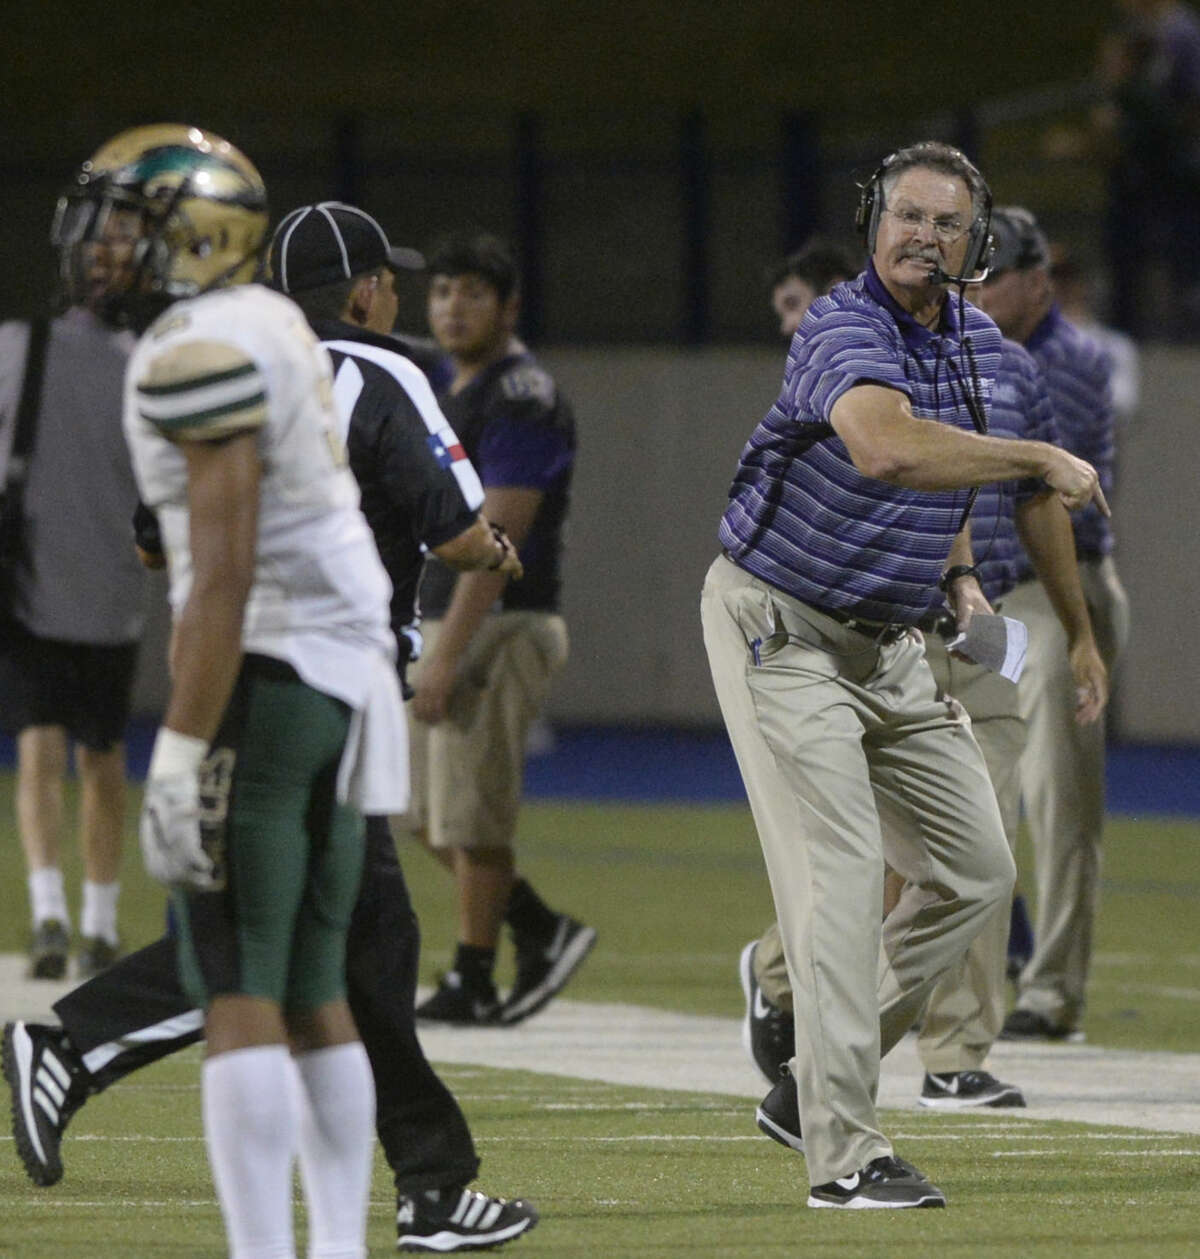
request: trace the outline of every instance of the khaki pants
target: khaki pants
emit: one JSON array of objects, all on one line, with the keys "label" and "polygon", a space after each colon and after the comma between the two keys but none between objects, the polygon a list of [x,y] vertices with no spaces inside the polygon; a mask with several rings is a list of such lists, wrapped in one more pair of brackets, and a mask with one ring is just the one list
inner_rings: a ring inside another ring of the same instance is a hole
[{"label": "khaki pants", "polygon": [[[766,861],[793,992],[797,1045],[791,1068],[797,1082],[810,1182],[816,1184],[849,1174],[892,1148],[875,1124],[879,1059],[908,1029],[941,974],[957,961],[996,908],[1007,902],[1016,875],[986,767],[961,707],[937,696],[919,635],[911,633],[883,647],[745,573],[721,556],[709,570],[701,600],[705,642],[717,695],[744,781]],[[880,924],[884,858],[908,883],[895,910]]]},{"label": "khaki pants", "polygon": [[[1030,580],[1019,585],[1005,600],[1004,611],[1024,621],[1031,632],[1026,666],[1018,688],[1020,707],[1029,732],[1021,764],[1021,787],[1033,850],[1037,897],[1034,955],[1020,977],[1017,1006],[1039,1014],[1068,1031],[1076,1030],[1082,1018],[1099,894],[1104,811],[1105,734],[1103,721],[1082,728],[1074,720],[1075,686],[1069,665],[1065,635],[1041,584]],[[1080,575],[1100,653],[1111,674],[1129,634],[1128,602],[1111,557],[1079,562]]]},{"label": "khaki pants", "polygon": [[[511,847],[515,834],[522,792],[526,742],[530,725],[545,703],[553,677],[564,667],[568,653],[567,627],[561,616],[549,612],[513,611],[489,615],[470,641],[450,700],[448,718],[432,727],[409,716],[412,797],[408,813],[396,819],[398,827],[425,831],[432,847]],[[427,659],[440,633],[440,621],[423,624],[424,654]],[[410,681],[419,686],[422,665],[419,660],[410,671]]]},{"label": "khaki pants", "polygon": [[[964,958],[949,969],[935,987],[923,1017],[918,1049],[925,1070],[936,1074],[980,1068],[1003,1023],[1009,916],[1007,904],[1000,906],[971,943]],[[952,658],[940,636],[926,635],[926,655],[939,695],[953,695],[966,709],[996,794],[1010,850],[1014,850],[1020,811],[1020,757],[1024,741],[1024,725],[1019,714],[1016,685],[982,667]],[[784,1010],[792,1009],[792,998],[778,926],[773,923],[760,939],[754,956],[756,978],[766,998]]]},{"label": "khaki pants", "polygon": [[[937,984],[924,1013],[918,1049],[925,1071],[939,1074],[980,1068],[1003,1024],[1010,907],[1007,902],[997,908],[970,945],[964,958],[950,969]],[[932,634],[926,641],[926,657],[941,695],[953,695],[968,713],[995,792],[1010,850],[1014,851],[1020,815],[1020,758],[1025,740],[1024,725],[1019,712],[1017,686],[992,671],[951,657],[942,639]]]}]

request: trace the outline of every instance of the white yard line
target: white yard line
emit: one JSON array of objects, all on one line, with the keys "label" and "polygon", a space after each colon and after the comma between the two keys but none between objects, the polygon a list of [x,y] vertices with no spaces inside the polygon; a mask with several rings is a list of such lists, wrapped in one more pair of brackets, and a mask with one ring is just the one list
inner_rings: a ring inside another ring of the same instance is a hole
[{"label": "white yard line", "polygon": [[[657,1089],[722,1093],[747,1099],[747,1122],[753,1122],[752,1102],[765,1094],[766,1086],[741,1049],[739,1020],[696,1016],[624,1004],[579,1002],[559,999],[529,1021],[510,1028],[421,1028],[421,1039],[430,1058],[435,1062],[508,1068]],[[1086,1045],[1039,1045],[999,1042],[986,1066],[998,1076],[1023,1088],[1028,1110],[989,1111],[978,1116],[981,1122],[1051,1117],[1113,1128],[1134,1127],[1200,1135],[1200,1054],[1113,1050]],[[24,957],[0,954],[0,1016],[47,1019],[51,1003],[73,986],[73,981],[58,983],[23,980]],[[922,1077],[914,1037],[907,1037],[883,1063],[878,1100],[884,1108],[915,1110]]]},{"label": "white yard line", "polygon": [[[634,1006],[558,1000],[533,1019],[510,1029],[421,1028],[422,1043],[433,1061],[503,1067],[663,1089],[725,1093],[760,1100],[767,1087],[742,1050],[738,1020],[694,1016]],[[1023,1088],[1028,1104],[1027,1110],[985,1111],[978,1119],[1054,1118],[1115,1127],[1137,1127],[1200,1134],[1200,1054],[1108,1050],[1086,1045],[1039,1045],[999,1042],[986,1065],[999,1077]],[[879,1093],[881,1107],[915,1110],[923,1072],[917,1056],[915,1037],[906,1037],[883,1062]]]}]

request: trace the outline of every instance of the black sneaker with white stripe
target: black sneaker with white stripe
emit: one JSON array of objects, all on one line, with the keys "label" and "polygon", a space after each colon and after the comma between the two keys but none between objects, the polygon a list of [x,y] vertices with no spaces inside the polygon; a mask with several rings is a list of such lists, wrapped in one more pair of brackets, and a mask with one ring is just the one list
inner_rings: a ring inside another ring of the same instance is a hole
[{"label": "black sneaker with white stripe", "polygon": [[869,1209],[933,1208],[946,1207],[945,1195],[909,1162],[892,1156],[880,1156],[850,1175],[810,1189],[807,1206],[817,1208]]},{"label": "black sneaker with white stripe", "polygon": [[531,1204],[521,1199],[508,1200],[457,1187],[397,1196],[398,1249],[407,1252],[449,1253],[499,1248],[532,1229],[538,1221],[538,1213]]},{"label": "black sneaker with white stripe", "polygon": [[752,941],[743,948],[739,961],[739,976],[746,1004],[742,1027],[742,1041],[745,1049],[769,1083],[774,1084],[779,1078],[784,1065],[793,1056],[795,1044],[795,1027],[793,1015],[776,1006],[766,998],[755,976],[754,964],[758,941]]},{"label": "black sneaker with white stripe", "polygon": [[17,1020],[4,1026],[2,1057],[3,1072],[11,1091],[12,1127],[16,1149],[31,1180],[37,1185],[49,1186],[58,1182],[63,1174],[60,1146],[67,1123],[88,1095],[87,1072],[61,1029]]},{"label": "black sneaker with white stripe", "polygon": [[795,1080],[786,1064],[781,1070],[779,1080],[756,1109],[756,1124],[763,1133],[787,1148],[800,1153],[804,1152],[798,1105],[798,1092]]},{"label": "black sneaker with white stripe", "polygon": [[511,992],[501,1006],[499,1019],[502,1024],[513,1025],[538,1012],[562,989],[584,960],[595,943],[597,931],[564,914],[559,914],[553,935],[547,940],[524,940],[517,937],[517,977]]},{"label": "black sneaker with white stripe", "polygon": [[958,1072],[926,1073],[919,1102],[922,1106],[943,1110],[962,1110],[974,1107],[1007,1108],[1026,1107],[1025,1099],[1017,1086],[1001,1082],[988,1072],[977,1070],[966,1070]]}]

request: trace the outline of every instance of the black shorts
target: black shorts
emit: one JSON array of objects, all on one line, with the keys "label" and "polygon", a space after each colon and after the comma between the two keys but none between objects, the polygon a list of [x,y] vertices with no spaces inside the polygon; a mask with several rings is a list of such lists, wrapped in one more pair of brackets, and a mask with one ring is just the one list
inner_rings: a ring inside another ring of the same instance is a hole
[{"label": "black shorts", "polygon": [[124,739],[130,713],[139,642],[104,646],[40,638],[9,617],[0,622],[0,729],[13,736],[30,726],[62,726],[74,740],[93,750],[105,751]]}]

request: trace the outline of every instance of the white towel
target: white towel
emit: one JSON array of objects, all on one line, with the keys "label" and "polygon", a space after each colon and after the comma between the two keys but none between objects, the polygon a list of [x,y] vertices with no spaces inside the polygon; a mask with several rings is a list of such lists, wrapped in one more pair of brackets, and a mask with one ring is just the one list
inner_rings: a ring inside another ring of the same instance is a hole
[{"label": "white towel", "polygon": [[374,657],[364,707],[354,711],[338,774],[337,789],[339,801],[356,807],[365,815],[403,813],[408,807],[410,791],[407,721],[394,662],[382,652]]}]

